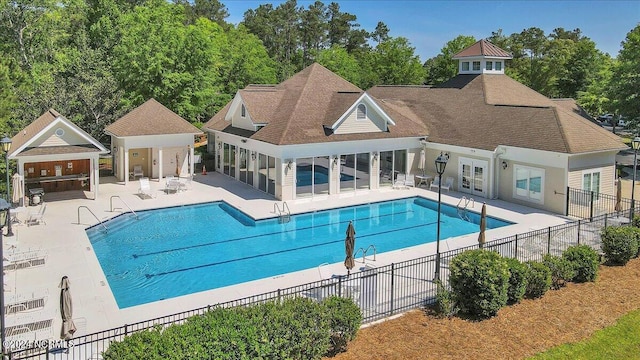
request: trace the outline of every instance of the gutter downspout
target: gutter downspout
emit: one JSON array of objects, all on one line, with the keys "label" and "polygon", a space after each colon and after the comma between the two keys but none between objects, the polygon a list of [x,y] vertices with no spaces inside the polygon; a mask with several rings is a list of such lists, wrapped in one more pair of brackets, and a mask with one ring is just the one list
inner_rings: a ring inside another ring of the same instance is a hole
[{"label": "gutter downspout", "polygon": [[492,190],[493,188],[491,199],[498,199],[499,189],[499,183],[500,173],[499,175],[500,167],[496,166],[500,157],[506,153],[506,149],[501,146],[497,146],[493,153],[491,160],[492,163],[491,166],[493,170],[492,183]]}]

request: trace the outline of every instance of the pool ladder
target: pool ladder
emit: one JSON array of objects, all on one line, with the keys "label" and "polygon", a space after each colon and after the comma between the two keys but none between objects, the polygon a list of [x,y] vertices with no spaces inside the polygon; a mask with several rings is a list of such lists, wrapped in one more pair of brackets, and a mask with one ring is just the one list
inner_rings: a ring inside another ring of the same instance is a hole
[{"label": "pool ladder", "polygon": [[117,195],[114,195],[110,197],[110,211],[112,212],[115,210],[113,209],[118,209],[120,208],[114,208],[113,205],[113,199],[116,198],[120,199],[122,203],[126,206],[135,217],[138,221],[139,219],[139,218],[137,214],[121,197]]},{"label": "pool ladder", "polygon": [[457,210],[458,216],[462,219],[466,221],[469,221],[469,217],[467,213],[468,207],[470,202],[472,205],[470,206],[474,207],[475,205],[475,201],[472,197],[467,199],[464,195],[459,201],[457,205]]},{"label": "pool ladder", "polygon": [[357,250],[356,251],[354,254],[354,259],[356,259],[359,253],[362,253],[362,263],[365,263],[366,257],[369,250],[373,250],[373,261],[377,260],[376,259],[376,255],[377,251],[374,245],[372,244],[366,248],[366,249],[362,247]]},{"label": "pool ladder", "polygon": [[274,213],[278,214],[280,223],[288,223],[290,220],[290,210],[287,203],[283,202],[282,207],[281,209],[277,202],[275,203],[274,204]]},{"label": "pool ladder", "polygon": [[106,233],[108,230],[106,226],[104,224],[93,212],[93,211],[86,206],[82,205],[84,206],[79,206],[77,210],[78,218],[78,224],[80,224],[80,209],[83,208],[87,209],[99,223],[104,229]]}]

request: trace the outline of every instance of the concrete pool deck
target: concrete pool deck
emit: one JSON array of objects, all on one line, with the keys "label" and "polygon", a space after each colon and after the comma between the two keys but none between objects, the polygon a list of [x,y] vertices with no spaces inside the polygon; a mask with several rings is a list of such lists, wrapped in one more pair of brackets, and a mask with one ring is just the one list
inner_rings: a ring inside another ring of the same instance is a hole
[{"label": "concrete pool deck", "polygon": [[[156,198],[142,199],[137,195],[140,182],[116,183],[113,177],[101,179],[99,199],[64,199],[65,193],[45,194],[47,208],[44,217],[46,224],[27,226],[19,223],[13,226],[14,237],[4,237],[6,250],[8,244],[14,244],[19,252],[37,249],[48,255],[44,265],[25,269],[5,271],[5,298],[14,294],[27,294],[48,292],[48,299],[43,310],[31,313],[34,317],[46,315],[53,320],[53,337],[57,338],[61,323],[58,300],[60,279],[66,275],[70,280],[70,289],[74,303],[74,318],[78,327],[77,336],[219,303],[318,280],[336,275],[343,275],[347,273],[342,263],[323,265],[310,262],[309,269],[296,272],[123,309],[119,309],[84,229],[99,222],[91,213],[102,221],[129,210],[123,201],[135,211],[140,210],[223,200],[257,219],[275,217],[274,203],[283,203],[246,185],[218,173],[196,175],[191,189],[175,194],[164,194],[164,184],[151,179],[151,188]],[[479,199],[471,209],[479,214],[483,201],[487,201],[487,215],[515,222],[514,225],[488,230],[486,234],[487,241],[568,222],[567,218],[498,200]],[[344,194],[313,199],[303,199],[287,202],[292,214],[416,196],[437,200],[437,193],[426,188],[413,188],[402,190],[388,189],[358,191],[358,195]],[[382,266],[435,253],[435,242],[401,250],[378,254],[375,262],[367,261],[371,266]],[[441,241],[441,251],[477,244],[477,233]],[[464,194],[451,191],[442,193],[442,202],[455,206]],[[27,211],[18,215],[23,222],[36,207],[28,207]],[[11,325],[14,315],[7,315],[7,326]],[[363,264],[358,259],[355,271]],[[117,209],[110,211],[111,201]]]}]

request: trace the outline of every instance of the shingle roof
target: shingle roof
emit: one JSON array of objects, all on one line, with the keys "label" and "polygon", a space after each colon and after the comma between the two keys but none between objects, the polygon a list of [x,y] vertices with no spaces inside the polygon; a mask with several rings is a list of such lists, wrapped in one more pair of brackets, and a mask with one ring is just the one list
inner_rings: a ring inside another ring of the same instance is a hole
[{"label": "shingle roof", "polygon": [[482,39],[453,56],[453,59],[456,59],[468,57],[476,57],[480,56],[491,57],[495,57],[511,59],[512,55],[488,41],[484,39]]},{"label": "shingle roof", "polygon": [[102,151],[94,146],[86,145],[87,146],[76,145],[66,145],[64,146],[55,146],[39,147],[29,148],[16,155],[16,157],[26,156],[47,155],[70,154],[83,153],[96,152],[100,152]]},{"label": "shingle roof", "polygon": [[28,125],[21,131],[12,137],[12,149],[17,149],[21,147],[26,143],[30,141],[33,137],[41,131],[57,118],[61,116],[58,112],[53,109],[50,109],[46,111],[39,117]]},{"label": "shingle roof", "polygon": [[499,145],[504,145],[572,154],[586,152],[622,149],[626,147],[617,137],[591,122],[566,106],[555,102],[537,93],[505,75],[459,75],[437,88],[413,87],[377,86],[367,91],[379,99],[408,107],[424,121],[429,129],[429,142],[440,143],[489,150],[493,150]]},{"label": "shingle roof", "polygon": [[112,134],[118,137],[153,135],[192,134],[199,134],[203,132],[154,99],[152,98],[119,119],[105,128],[106,134]]},{"label": "shingle roof", "polygon": [[[265,123],[269,124],[251,134],[250,138],[278,145],[387,138],[425,136],[428,130],[422,121],[409,111],[400,111],[372,97],[373,101],[395,120],[397,125],[389,127],[387,132],[359,134],[334,134],[326,130],[326,126],[331,125],[355,103],[365,92],[319,64],[314,63],[285,81],[273,87],[257,89],[251,85],[239,92],[254,123]],[[224,118],[230,108],[230,102],[203,126],[207,129],[232,132],[234,128]]]}]

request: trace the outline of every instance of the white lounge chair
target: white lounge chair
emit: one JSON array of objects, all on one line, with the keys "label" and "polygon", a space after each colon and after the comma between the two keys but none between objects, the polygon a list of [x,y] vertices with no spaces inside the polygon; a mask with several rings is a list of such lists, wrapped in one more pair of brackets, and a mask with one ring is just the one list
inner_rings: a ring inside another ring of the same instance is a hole
[{"label": "white lounge chair", "polygon": [[[453,177],[446,177],[444,183],[440,188],[449,191],[453,185],[454,179]],[[432,182],[429,189],[433,188],[438,189],[439,185],[439,182],[440,178],[436,177]]]},{"label": "white lounge chair", "polygon": [[407,174],[405,181],[405,186],[410,187],[415,187],[415,178],[414,174]]},{"label": "white lounge chair", "polygon": [[36,212],[31,212],[28,217],[26,221],[26,222],[28,226],[42,223],[47,224],[44,220],[44,216],[46,209],[47,204],[46,203],[42,203],[39,210]]},{"label": "white lounge chair", "polygon": [[398,189],[403,189],[407,188],[405,181],[406,181],[406,176],[404,173],[401,173],[397,174],[395,181],[393,185],[393,188]]},{"label": "white lounge chair", "polygon": [[134,165],[133,172],[133,176],[134,180],[138,177],[142,178],[143,176],[144,178],[143,170],[141,165]]},{"label": "white lounge chair", "polygon": [[5,299],[6,303],[5,308],[5,314],[9,315],[26,312],[42,310],[47,302],[49,295],[47,289],[40,290],[26,293],[17,293],[5,294]]},{"label": "white lounge chair", "polygon": [[45,252],[38,250],[29,250],[31,251],[15,252],[11,253],[3,254],[4,258],[2,259],[3,263],[3,270],[15,270],[28,268],[45,265],[47,256]]},{"label": "white lounge chair", "polygon": [[167,194],[172,193],[177,193],[180,188],[180,182],[178,178],[170,177],[168,177],[166,183],[165,187],[165,191]]},{"label": "white lounge chair", "polygon": [[138,195],[143,198],[155,198],[155,195],[152,190],[150,185],[149,178],[143,177],[139,179],[140,186],[138,190]]},{"label": "white lounge chair", "polygon": [[440,181],[440,177],[435,177],[433,181],[432,181],[430,185],[430,189],[434,188],[437,189],[438,189]]}]

